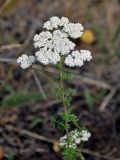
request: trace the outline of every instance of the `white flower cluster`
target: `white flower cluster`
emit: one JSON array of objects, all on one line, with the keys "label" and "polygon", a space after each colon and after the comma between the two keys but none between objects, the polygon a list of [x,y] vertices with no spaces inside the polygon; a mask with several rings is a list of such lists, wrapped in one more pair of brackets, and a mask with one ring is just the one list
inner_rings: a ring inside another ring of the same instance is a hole
[{"label": "white flower cluster", "polygon": [[17,59],[17,63],[21,63],[20,64],[23,69],[25,69],[31,66],[33,62],[34,64],[35,60],[35,57],[33,56],[28,56],[24,54],[22,56]]},{"label": "white flower cluster", "polygon": [[75,45],[74,43],[70,41],[67,37],[67,33],[66,35],[63,31],[62,33],[59,29],[54,31],[52,32],[54,33],[50,33],[49,31],[42,32],[38,35],[39,34],[35,35],[34,40],[34,44],[35,48],[39,48],[39,52],[38,50],[35,54],[38,61],[45,65],[50,64],[55,64],[60,61],[60,52],[62,56],[63,55],[66,55],[70,53],[70,51],[74,49]]},{"label": "white flower cluster", "polygon": [[44,65],[51,64],[56,64],[60,61],[62,56],[64,56],[65,61],[63,62],[70,67],[79,66],[79,67],[83,65],[84,61],[90,61],[92,58],[90,51],[84,50],[77,51],[73,51],[76,45],[71,41],[71,39],[75,39],[81,37],[83,33],[83,26],[79,23],[73,23],[69,22],[68,18],[64,17],[60,18],[56,17],[51,17],[50,20],[44,23],[43,28],[47,30],[48,31],[43,31],[40,33],[35,35],[33,40],[35,48],[38,48],[38,51],[35,52],[35,56],[30,56],[30,57],[23,55],[22,56],[18,58],[17,62],[20,63],[21,67],[24,69],[30,67],[35,61],[38,62],[39,62]]},{"label": "white flower cluster", "polygon": [[[83,141],[88,141],[89,137],[90,139],[91,133],[84,129],[82,131],[78,131],[77,129],[75,130],[70,132],[69,135],[70,138],[69,143],[69,148],[71,148],[75,149],[77,146],[79,144]],[[67,136],[65,135],[64,137],[60,138],[60,146],[63,147],[67,147]]]},{"label": "white flower cluster", "polygon": [[91,52],[87,50],[80,50],[80,53],[77,49],[76,51],[74,51],[65,58],[65,64],[71,67],[77,66],[81,67],[84,63],[84,61],[90,61],[92,59]]}]

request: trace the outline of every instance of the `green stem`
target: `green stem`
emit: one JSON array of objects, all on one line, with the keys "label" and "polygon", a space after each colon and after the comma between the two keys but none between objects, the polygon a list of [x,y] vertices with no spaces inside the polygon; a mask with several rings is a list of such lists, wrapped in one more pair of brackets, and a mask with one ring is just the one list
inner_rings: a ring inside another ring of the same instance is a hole
[{"label": "green stem", "polygon": [[33,67],[32,68],[37,71],[39,71],[47,80],[48,78],[48,82],[49,80],[55,87],[59,89],[59,86],[55,83],[53,79],[48,76],[46,76],[48,75],[44,73],[46,72],[39,70],[41,69],[37,69]]},{"label": "green stem", "polygon": [[67,139],[67,146],[69,149],[69,135],[68,128],[67,115],[67,108],[65,102],[64,90],[63,77],[62,63],[62,60],[60,60],[60,84],[62,91],[62,100],[64,109],[65,117],[66,115],[65,122],[66,133]]},{"label": "green stem", "polygon": [[81,151],[82,150],[78,150],[80,158],[82,159],[80,160],[85,160],[85,159],[82,154]]}]

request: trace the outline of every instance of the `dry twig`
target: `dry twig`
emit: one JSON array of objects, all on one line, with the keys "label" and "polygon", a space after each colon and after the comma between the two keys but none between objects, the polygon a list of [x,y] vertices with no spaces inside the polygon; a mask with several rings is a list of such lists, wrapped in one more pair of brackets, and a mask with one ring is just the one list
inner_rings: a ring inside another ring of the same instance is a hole
[{"label": "dry twig", "polygon": [[5,2],[1,5],[0,10],[0,16],[1,14],[6,7],[6,6],[10,4],[12,0],[5,0]]},{"label": "dry twig", "polygon": [[9,50],[19,48],[21,47],[21,44],[17,43],[19,44],[15,43],[17,44],[12,44],[0,46],[0,51]]},{"label": "dry twig", "polygon": [[112,158],[105,155],[100,154],[97,152],[85,149],[81,149],[82,152],[86,154],[91,155],[95,157],[97,157],[101,159],[110,160],[120,160],[118,159]]},{"label": "dry twig", "polygon": [[112,98],[115,94],[116,93],[116,89],[112,87],[109,94],[105,97],[99,108],[99,111],[102,111],[100,112],[104,111],[105,108],[108,104]]},{"label": "dry twig", "polygon": [[0,62],[5,63],[6,62],[7,63],[16,64],[16,59],[10,58],[0,58]]},{"label": "dry twig", "polygon": [[28,136],[32,138],[34,138],[38,140],[47,142],[51,143],[55,143],[57,141],[55,139],[49,138],[38,134],[27,130],[16,127],[11,125],[7,125],[6,128],[7,130],[15,132],[22,135]]},{"label": "dry twig", "polygon": [[47,97],[44,91],[39,78],[38,77],[35,71],[36,70],[32,70],[32,73],[37,86],[45,101],[46,99],[47,101]]}]

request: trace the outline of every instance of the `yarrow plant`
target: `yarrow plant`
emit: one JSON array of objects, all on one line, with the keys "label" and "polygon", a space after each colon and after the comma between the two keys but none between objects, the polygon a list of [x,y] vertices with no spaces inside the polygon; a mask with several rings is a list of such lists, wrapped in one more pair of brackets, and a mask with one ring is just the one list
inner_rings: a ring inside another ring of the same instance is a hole
[{"label": "yarrow plant", "polygon": [[[49,21],[45,22],[43,26],[44,31],[40,33],[35,35],[33,39],[34,42],[34,46],[37,50],[34,55],[29,56],[25,54],[18,58],[17,61],[23,69],[25,69],[31,67],[36,70],[36,68],[34,68],[34,64],[41,65],[41,68],[47,65],[54,65],[58,67],[59,71],[60,86],[52,79],[46,75],[48,74],[41,70],[38,70],[47,78],[57,87],[56,92],[56,99],[57,97],[60,101],[61,100],[64,111],[65,112],[58,113],[60,114],[56,117],[52,117],[52,125],[57,128],[61,130],[61,131],[66,134],[61,138],[60,139],[60,145],[64,160],[74,160],[78,158],[79,155],[81,159],[81,160],[85,160],[78,148],[79,144],[85,141],[88,141],[91,135],[87,130],[80,125],[79,120],[71,111],[70,105],[72,94],[73,96],[73,90],[71,89],[65,89],[64,86],[64,80],[66,80],[70,78],[70,73],[64,70],[64,66],[73,67],[81,67],[84,63],[85,61],[89,61],[92,59],[91,52],[88,50],[75,50],[75,44],[72,40],[76,39],[81,37],[83,33],[83,26],[79,23],[72,23],[65,17],[60,18],[56,17],[51,17]],[[75,128],[74,130],[71,128]]]}]

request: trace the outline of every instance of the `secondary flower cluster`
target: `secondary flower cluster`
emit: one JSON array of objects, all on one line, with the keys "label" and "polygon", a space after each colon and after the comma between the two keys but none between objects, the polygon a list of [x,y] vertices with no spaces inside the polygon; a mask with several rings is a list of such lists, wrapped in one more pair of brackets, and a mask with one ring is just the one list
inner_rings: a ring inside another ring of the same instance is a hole
[{"label": "secondary flower cluster", "polygon": [[17,59],[17,63],[20,63],[22,68],[24,69],[27,68],[32,65],[32,63],[36,62],[35,61],[35,57],[33,56],[28,56],[24,54],[22,56]]},{"label": "secondary flower cluster", "polygon": [[[75,149],[77,146],[79,144],[83,141],[88,141],[89,137],[90,139],[91,133],[84,129],[80,131],[76,129],[74,130],[69,133],[69,138],[70,136],[69,140],[70,139],[68,143],[69,143],[69,148],[71,148]],[[67,147],[67,136],[65,135],[64,137],[60,138],[60,146],[63,147]]]},{"label": "secondary flower cluster", "polygon": [[39,62],[44,65],[51,64],[57,64],[61,59],[61,57],[64,57],[64,63],[68,66],[70,67],[79,66],[79,67],[83,65],[84,63],[84,61],[90,61],[92,58],[90,51],[86,50],[82,50],[78,51],[79,50],[74,51],[75,46],[76,46],[71,40],[71,39],[75,39],[81,37],[83,33],[83,26],[79,23],[73,23],[69,22],[68,18],[64,17],[60,18],[56,17],[51,17],[50,20],[44,23],[43,27],[45,30],[40,33],[35,35],[33,40],[35,48],[38,48],[38,52],[37,50],[35,53],[34,59],[32,55],[32,59],[31,61],[31,56],[28,57],[27,54],[25,59],[25,55],[18,58],[17,62],[20,63],[21,67],[24,69],[29,67],[33,64],[31,63]]},{"label": "secondary flower cluster", "polygon": [[65,58],[65,64],[71,67],[77,66],[81,67],[84,63],[84,61],[90,61],[92,58],[90,51],[86,50],[79,50],[81,51],[75,50],[77,51],[74,51]]}]

